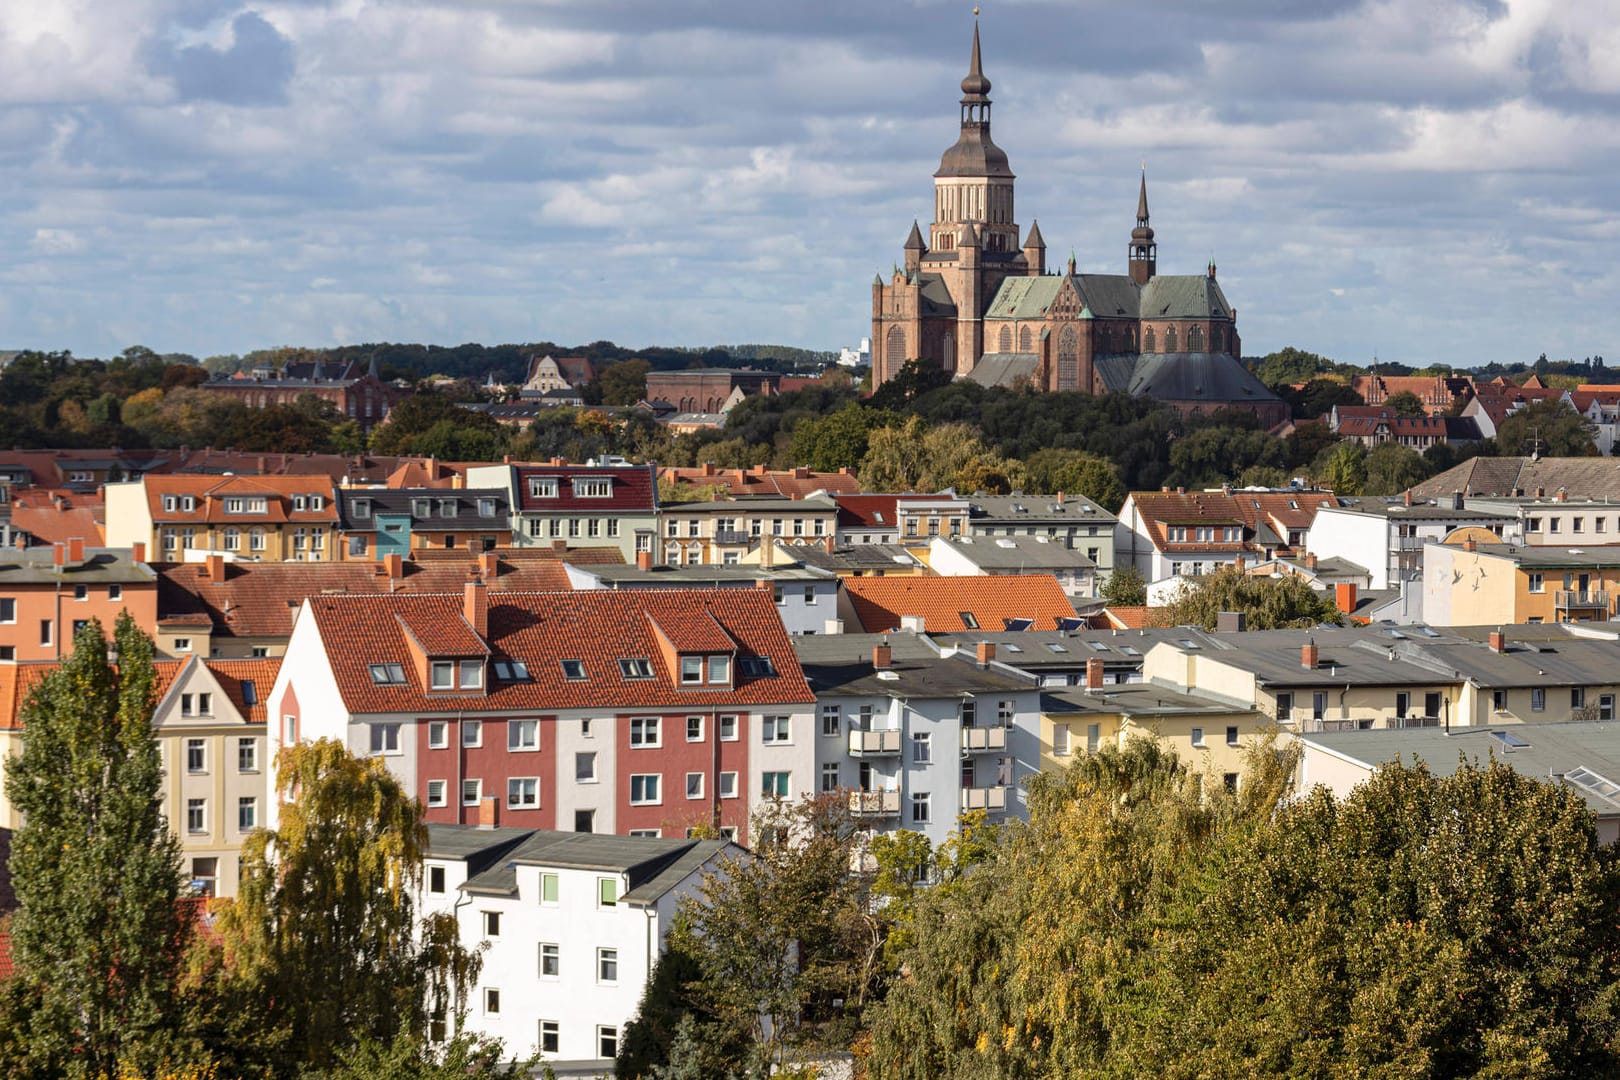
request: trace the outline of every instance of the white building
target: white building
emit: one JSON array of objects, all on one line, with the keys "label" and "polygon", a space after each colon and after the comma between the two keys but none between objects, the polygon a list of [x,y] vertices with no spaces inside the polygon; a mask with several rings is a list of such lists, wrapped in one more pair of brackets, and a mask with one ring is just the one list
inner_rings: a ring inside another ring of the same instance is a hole
[{"label": "white building", "polygon": [[1461,495],[1441,502],[1377,497],[1341,498],[1345,505],[1320,509],[1306,536],[1305,550],[1320,559],[1342,558],[1369,570],[1369,587],[1376,590],[1395,588],[1403,581],[1414,581],[1421,575],[1423,544],[1440,542],[1456,528],[1472,526],[1490,529],[1507,538],[1515,539],[1518,529],[1512,516],[1479,506],[1478,501],[1464,508]]},{"label": "white building", "polygon": [[[695,893],[705,874],[727,857],[745,854],[729,842],[627,837],[509,828],[430,825],[419,904],[422,913],[444,913],[456,918],[463,947],[482,951],[482,969],[464,1021],[463,1030],[502,1040],[511,1060],[537,1049],[558,1077],[611,1076],[622,1029],[635,1015],[643,989],[662,950],[680,898]],[[486,817],[495,817],[491,799]]]}]

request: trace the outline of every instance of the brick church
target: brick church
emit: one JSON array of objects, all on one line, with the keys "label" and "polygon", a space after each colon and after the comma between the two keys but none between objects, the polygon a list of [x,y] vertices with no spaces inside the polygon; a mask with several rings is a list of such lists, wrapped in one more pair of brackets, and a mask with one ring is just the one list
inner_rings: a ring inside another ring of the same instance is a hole
[{"label": "brick church", "polygon": [[987,384],[1102,393],[1120,391],[1164,401],[1187,413],[1236,407],[1255,412],[1269,428],[1289,419],[1289,408],[1241,366],[1236,314],[1219,285],[1213,261],[1201,275],[1162,275],[1157,272],[1157,245],[1149,216],[1145,172],[1127,248],[1126,274],[1078,274],[1072,257],[1063,271],[1048,271],[1045,242],[1035,221],[1023,235],[1014,214],[1014,177],[1006,153],[991,140],[991,84],[982,69],[978,28],[975,24],[969,72],[961,84],[959,139],[944,154],[934,177],[934,214],[926,239],[915,221],[904,245],[904,262],[886,283],[880,274],[872,286],[873,385],[893,377],[908,359],[925,358],[965,378]]}]

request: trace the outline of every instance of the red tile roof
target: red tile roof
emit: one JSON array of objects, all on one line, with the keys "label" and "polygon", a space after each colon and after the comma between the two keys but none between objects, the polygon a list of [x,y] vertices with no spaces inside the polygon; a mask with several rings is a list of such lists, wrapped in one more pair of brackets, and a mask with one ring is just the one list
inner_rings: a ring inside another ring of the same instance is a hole
[{"label": "red tile roof", "polygon": [[426,656],[463,658],[487,656],[489,651],[483,640],[462,613],[446,614],[436,611],[426,617],[397,612],[394,617],[400,628]]},{"label": "red tile roof", "polygon": [[73,538],[85,539],[87,546],[104,546],[104,527],[101,520],[102,512],[88,507],[57,508],[53,507],[19,507],[12,508],[11,521],[13,527],[29,534],[32,543],[37,546],[61,543]]},{"label": "red tile roof", "polygon": [[804,468],[772,471],[760,466],[750,469],[717,469],[711,465],[694,468],[666,467],[659,470],[660,479],[698,487],[716,487],[725,489],[730,496],[760,495],[800,499],[821,491],[836,495],[860,494],[861,486],[853,471],[820,472]]},{"label": "red tile roof", "polygon": [[1399,417],[1381,410],[1374,415],[1341,417],[1339,433],[1346,436],[1375,436],[1382,426],[1391,436],[1412,438],[1431,437],[1444,439],[1446,435],[1445,417],[1425,417],[1419,418]]},{"label": "red tile roof", "polygon": [[[486,676],[487,692],[430,694],[420,685],[397,614],[413,626],[461,618],[463,595],[319,596],[312,601],[314,617],[344,703],[352,713],[429,713],[480,710],[549,710],[582,708],[737,707],[814,701],[768,589],[639,589],[558,593],[495,593],[489,597],[488,644],[495,661],[518,660],[528,666],[529,681],[500,680],[492,668]],[[711,623],[699,642],[705,646],[723,636],[740,655],[769,657],[773,674],[745,677],[735,668],[736,686],[726,691],[680,687],[678,672],[669,671],[653,625],[688,629],[706,619]],[[372,681],[370,664],[401,663],[408,681],[402,686],[379,686]],[[653,668],[653,678],[625,678],[619,659],[647,659]],[[581,660],[587,677],[570,681],[561,669],[563,659]]]},{"label": "red tile roof", "polygon": [[891,528],[896,525],[898,514],[898,504],[903,501],[936,500],[949,497],[936,494],[909,494],[884,494],[834,495],[839,508],[837,523],[840,527]]},{"label": "red tile roof", "polygon": [[[868,577],[843,579],[842,583],[865,632],[875,633],[899,629],[905,616],[922,616],[926,632],[953,632],[977,629],[1002,631],[1010,620],[1030,619],[1035,630],[1057,629],[1058,620],[1076,618],[1075,607],[1052,575],[1025,575],[933,577]],[[964,611],[972,614],[976,627],[963,618]]]},{"label": "red tile roof", "polygon": [[[56,660],[0,665],[0,729],[21,729],[21,712],[34,688],[60,665]],[[175,660],[156,660],[154,664],[155,681],[154,696],[159,700],[166,694],[186,662]],[[263,688],[268,692],[269,684]]]},{"label": "red tile roof", "polygon": [[[154,522],[211,522],[247,525],[298,522],[334,526],[338,523],[337,491],[330,477],[323,474],[260,476],[224,476],[181,474],[148,475],[143,482],[150,513]],[[228,496],[264,496],[268,502],[264,514],[226,514],[224,500]],[[193,509],[166,510],[163,504],[164,496],[189,496],[195,500]],[[317,495],[322,498],[321,509],[296,509],[292,501],[295,495]]]},{"label": "red tile roof", "polygon": [[[204,662],[244,720],[250,724],[262,724],[267,722],[267,699],[277,677],[281,663],[280,657],[236,660],[209,659]],[[254,701],[250,704],[246,699],[248,685],[252,685]]]},{"label": "red tile roof", "polygon": [[[1166,552],[1222,552],[1257,551],[1265,547],[1287,546],[1289,531],[1309,529],[1319,509],[1339,505],[1333,494],[1319,491],[1275,492],[1208,492],[1133,492],[1130,497],[1156,548]],[[1168,542],[1168,525],[1198,525],[1242,524],[1244,531],[1241,541]],[[1256,535],[1262,525],[1276,535],[1275,543],[1268,536],[1264,544]]]},{"label": "red tile roof", "polygon": [[737,643],[716,619],[711,611],[681,611],[647,612],[646,616],[656,632],[669,642],[671,648],[680,653],[705,652],[733,652],[737,647]]},{"label": "red tile roof", "polygon": [[[520,511],[583,514],[650,513],[656,510],[656,466],[597,467],[580,465],[517,465],[515,469],[515,497]],[[612,495],[605,497],[576,497],[571,481],[576,478],[608,479],[612,481]],[[533,477],[556,477],[558,491],[556,497],[534,497],[529,494],[529,480]]]}]

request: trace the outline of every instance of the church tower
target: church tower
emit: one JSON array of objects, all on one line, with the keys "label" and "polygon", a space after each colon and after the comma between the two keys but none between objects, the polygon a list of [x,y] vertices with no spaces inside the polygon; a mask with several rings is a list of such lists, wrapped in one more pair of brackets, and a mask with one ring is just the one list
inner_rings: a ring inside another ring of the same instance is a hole
[{"label": "church tower", "polygon": [[1128,260],[1128,272],[1132,281],[1139,286],[1145,285],[1156,273],[1157,246],[1154,240],[1154,232],[1149,223],[1149,212],[1146,192],[1144,167],[1140,185],[1136,227],[1132,230]]},{"label": "church tower", "polygon": [[959,140],[945,152],[935,178],[936,201],[929,246],[935,252],[953,252],[959,245],[964,224],[975,224],[983,254],[992,259],[1019,253],[1020,231],[1014,220],[1014,178],[1005,152],[991,140],[991,81],[983,74],[978,26],[975,22],[969,73],[961,83]]}]

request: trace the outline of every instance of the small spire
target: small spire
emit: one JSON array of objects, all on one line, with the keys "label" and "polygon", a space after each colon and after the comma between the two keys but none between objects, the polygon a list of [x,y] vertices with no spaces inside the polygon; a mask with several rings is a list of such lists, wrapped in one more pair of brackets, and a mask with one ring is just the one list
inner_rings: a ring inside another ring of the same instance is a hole
[{"label": "small spire", "polygon": [[969,221],[964,224],[963,231],[957,242],[959,247],[980,247],[980,241],[978,233],[973,223]]},{"label": "small spire", "polygon": [[370,359],[367,374],[373,378],[380,379],[376,353],[372,352]]},{"label": "small spire", "polygon": [[1038,227],[1038,220],[1033,220],[1024,242],[1024,248],[1045,250],[1046,245]]},{"label": "small spire", "polygon": [[1145,172],[1145,161],[1142,166],[1137,215],[1139,225],[1147,225],[1149,221],[1149,213],[1146,189]]},{"label": "small spire", "polygon": [[922,237],[918,223],[915,219],[903,249],[909,251],[915,250],[920,251],[926,250],[926,245]]},{"label": "small spire", "polygon": [[1072,249],[1067,264],[1068,274],[1072,276],[1076,274],[1077,270],[1077,265],[1075,253]]}]

